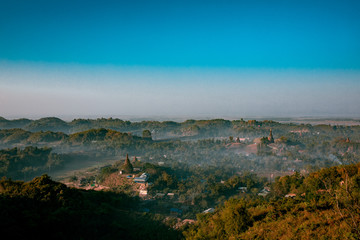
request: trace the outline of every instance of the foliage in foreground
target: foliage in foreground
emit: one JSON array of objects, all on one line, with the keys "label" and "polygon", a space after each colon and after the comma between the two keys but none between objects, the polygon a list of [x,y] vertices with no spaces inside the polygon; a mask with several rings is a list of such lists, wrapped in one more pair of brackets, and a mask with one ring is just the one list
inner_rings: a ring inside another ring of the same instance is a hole
[{"label": "foliage in foreground", "polygon": [[134,210],[138,203],[137,198],[132,198],[124,194],[109,192],[86,191],[68,188],[63,184],[52,181],[46,174],[29,182],[12,181],[4,179],[0,181],[0,219],[1,225],[0,230],[4,236],[12,236],[18,239],[24,239],[30,236],[36,239],[140,239],[179,239],[179,233],[171,229],[153,215],[139,213]]},{"label": "foliage in foreground", "polygon": [[[303,177],[298,174],[278,178],[272,188],[272,196],[255,198],[235,199],[228,200],[213,213],[197,215],[198,220],[196,224],[185,228],[183,235],[163,223],[162,218],[151,214],[144,214],[136,211],[139,207],[139,199],[121,193],[88,191],[69,188],[63,184],[52,181],[46,174],[29,182],[12,181],[4,179],[0,181],[0,217],[1,225],[0,230],[4,235],[19,238],[25,238],[30,235],[36,238],[69,239],[178,239],[184,237],[188,239],[360,239],[360,164],[327,168]],[[292,193],[292,197],[284,197]]]},{"label": "foliage in foreground", "polygon": [[[303,179],[297,174],[278,179],[273,188],[275,190],[271,199],[266,200],[262,199],[250,200],[229,200],[213,214],[198,214],[198,223],[183,232],[187,239],[360,239],[360,164],[356,165],[341,166],[324,169],[314,173]],[[286,197],[279,189],[288,189],[293,197]]]}]

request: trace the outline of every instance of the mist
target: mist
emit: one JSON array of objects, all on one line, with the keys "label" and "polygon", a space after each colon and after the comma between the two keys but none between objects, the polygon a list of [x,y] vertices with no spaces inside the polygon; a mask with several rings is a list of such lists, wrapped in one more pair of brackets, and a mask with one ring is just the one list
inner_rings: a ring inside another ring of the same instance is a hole
[{"label": "mist", "polygon": [[11,118],[20,117],[30,117],[34,118],[49,116],[67,117],[102,116],[121,116],[125,115],[142,116],[156,116],[222,117],[227,116],[244,117],[255,116],[259,117],[270,116],[315,116],[352,117],[357,116],[360,109],[358,105],[348,103],[360,101],[360,94],[359,71],[344,70],[242,69],[220,68],[216,69],[200,68],[173,68],[106,66],[43,64],[27,63],[17,64],[3,61],[0,65],[0,107],[2,116]]}]

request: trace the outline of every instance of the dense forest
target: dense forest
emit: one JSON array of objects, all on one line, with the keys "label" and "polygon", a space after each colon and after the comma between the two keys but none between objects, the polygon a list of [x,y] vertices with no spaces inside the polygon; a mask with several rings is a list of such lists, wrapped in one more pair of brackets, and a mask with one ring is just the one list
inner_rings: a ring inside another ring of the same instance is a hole
[{"label": "dense forest", "polygon": [[[250,137],[267,134],[269,128],[273,128],[278,134],[283,135],[290,132],[297,133],[301,132],[306,135],[309,133],[328,133],[335,129],[336,135],[341,134],[352,138],[354,137],[359,138],[356,132],[360,131],[360,125],[350,126],[332,126],[323,124],[313,125],[309,124],[281,123],[269,120],[258,121],[256,120],[226,120],[222,119],[202,120],[187,120],[183,122],[165,121],[151,121],[131,122],[115,118],[81,119],[75,119],[69,122],[64,121],[58,118],[53,117],[43,118],[37,120],[21,119],[10,120],[0,117],[0,129],[13,129],[17,128],[25,130],[29,132],[38,132],[42,131],[61,132],[69,134],[86,131],[92,129],[104,128],[140,136],[145,129],[151,132],[153,139],[164,139],[176,137],[181,137],[187,139],[193,139],[226,136],[237,136]],[[60,139],[61,135],[55,138]],[[329,135],[329,137],[333,136],[334,134]]]},{"label": "dense forest", "polygon": [[198,214],[195,223],[191,225],[184,225],[180,228],[174,228],[174,222],[159,215],[148,213],[143,213],[139,210],[140,204],[139,198],[130,196],[124,193],[109,191],[86,191],[67,187],[63,184],[53,181],[46,175],[36,178],[29,182],[23,182],[4,179],[0,180],[0,192],[1,232],[6,235],[23,238],[29,235],[38,238],[69,239],[111,239],[115,238],[130,239],[285,239],[359,239],[360,232],[360,164],[322,169],[305,177],[298,174],[277,178],[275,183],[271,184],[271,194],[265,197],[259,196],[245,196],[237,195],[219,205],[214,212]]},{"label": "dense forest", "polygon": [[327,168],[304,177],[297,174],[278,178],[272,186],[272,193],[265,199],[255,199],[233,198],[217,208],[214,213],[199,214],[197,223],[184,232],[186,239],[359,239],[360,235],[360,164],[337,167]]},{"label": "dense forest", "polygon": [[[9,150],[0,152],[1,163],[0,168],[3,175],[21,180],[29,180],[20,176],[33,178],[35,173],[52,173],[45,171],[46,164],[53,172],[64,167],[69,167],[76,163],[90,161],[101,163],[105,159],[118,159],[127,154],[139,156],[143,161],[153,163],[163,162],[171,168],[183,163],[190,166],[217,167],[235,172],[253,171],[268,176],[297,171],[305,173],[340,164],[352,164],[360,161],[360,126],[346,126],[283,124],[272,121],[241,120],[231,121],[221,119],[209,120],[188,120],[182,123],[170,122],[158,122],[148,121],[132,123],[116,119],[74,120],[69,123],[53,117],[33,121],[1,119],[0,140],[0,148]],[[51,149],[50,158],[57,157],[54,165],[51,161],[31,170],[21,159],[25,159],[26,151],[18,157],[20,149],[24,149],[29,146],[36,147],[40,149]],[[63,126],[82,126],[82,122],[88,122],[86,129],[92,127],[96,128],[68,134],[69,129],[65,131]],[[273,134],[273,141],[267,140],[271,129]],[[21,126],[25,129],[17,128],[6,129],[15,126]],[[50,131],[61,129],[66,132],[58,132]],[[29,128],[35,124],[39,128]],[[15,165],[19,166],[14,169],[10,167]]]},{"label": "dense forest", "polygon": [[[184,122],[158,121],[129,122],[118,119],[78,119],[68,122],[55,118],[8,120],[0,117],[0,174],[3,178],[0,183],[0,208],[4,232],[15,232],[19,238],[31,233],[42,239],[46,236],[57,239],[111,239],[115,238],[128,239],[329,239],[358,239],[360,219],[359,197],[360,191],[360,126],[318,125],[286,123],[264,120],[188,120]],[[144,183],[135,183],[144,173],[148,174]]]},{"label": "dense forest", "polygon": [[37,239],[112,239],[116,238],[123,239],[180,239],[181,233],[170,228],[162,222],[162,218],[154,215],[150,215],[136,211],[139,200],[120,193],[92,191],[85,191],[66,187],[64,184],[52,181],[46,174],[27,183],[3,179],[0,182],[0,219],[2,223],[0,228],[3,235],[12,237],[18,239],[23,239],[30,236]]},{"label": "dense forest", "polygon": [[17,148],[8,149],[0,150],[0,175],[16,179],[26,179],[31,176],[40,174],[43,172],[49,172],[54,169],[61,167],[68,158],[66,156],[50,152],[53,150],[50,148],[40,148],[29,146],[23,149]]}]

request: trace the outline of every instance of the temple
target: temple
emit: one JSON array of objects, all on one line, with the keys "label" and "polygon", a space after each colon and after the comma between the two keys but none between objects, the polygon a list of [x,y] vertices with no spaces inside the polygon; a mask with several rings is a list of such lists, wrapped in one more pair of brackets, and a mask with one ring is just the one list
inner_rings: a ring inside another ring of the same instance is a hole
[{"label": "temple", "polygon": [[272,129],[270,129],[270,133],[269,134],[268,139],[270,143],[274,143],[274,139],[272,133]]},{"label": "temple", "polygon": [[124,163],[125,165],[130,164],[129,158],[127,153],[126,155],[126,158]]},{"label": "temple", "polygon": [[126,158],[124,164],[122,167],[123,168],[122,170],[127,173],[132,173],[133,171],[133,167],[129,160],[128,154],[127,153]]}]

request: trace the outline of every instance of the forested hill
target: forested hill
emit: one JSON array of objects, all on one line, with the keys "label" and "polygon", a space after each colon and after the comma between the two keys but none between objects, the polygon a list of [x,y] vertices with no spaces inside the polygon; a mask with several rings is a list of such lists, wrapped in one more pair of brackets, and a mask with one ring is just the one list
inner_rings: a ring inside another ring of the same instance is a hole
[{"label": "forested hill", "polygon": [[231,199],[213,213],[199,214],[197,223],[184,232],[186,239],[298,239],[360,239],[360,164],[321,169],[323,170],[315,172],[306,177],[296,174],[278,178],[272,188],[272,196],[267,199]]},{"label": "forested hill", "polygon": [[[229,169],[233,172],[253,171],[258,172],[263,172],[266,176],[277,171],[282,172],[297,171],[310,172],[320,168],[342,164],[356,163],[360,161],[360,126],[298,125],[284,124],[268,121],[259,122],[255,121],[240,121],[213,120],[201,121],[189,120],[183,123],[156,122],[161,125],[176,126],[184,124],[189,124],[199,131],[199,139],[194,138],[193,141],[179,141],[179,138],[171,138],[167,140],[153,140],[158,133],[145,129],[140,133],[141,137],[129,132],[121,132],[110,129],[98,128],[69,134],[61,132],[45,131],[32,132],[22,129],[4,129],[0,130],[0,158],[0,173],[6,176],[24,180],[43,173],[51,174],[54,170],[69,166],[70,163],[85,163],[88,159],[91,166],[94,161],[100,163],[109,158],[116,159],[127,154],[140,157],[145,162],[157,163],[162,162],[169,166],[176,165],[180,162],[193,166],[215,166],[222,169]],[[41,164],[35,160],[32,164],[33,154],[31,148],[24,151],[26,147],[37,147],[45,150],[51,148],[53,154],[46,153],[42,159]],[[272,143],[267,137],[271,128],[274,139]],[[225,126],[236,134],[232,135],[225,135],[229,133],[223,130]],[[205,136],[210,134],[224,136],[207,138]],[[59,156],[55,154],[69,154]]]},{"label": "forested hill", "polygon": [[113,156],[119,152],[123,154],[141,149],[145,149],[147,145],[151,146],[152,140],[148,138],[137,137],[130,134],[117,132],[117,131],[106,129],[93,129],[68,135],[60,132],[31,132],[20,129],[9,129],[5,130],[0,130],[0,146],[4,149],[0,149],[0,175],[17,179],[27,180],[40,174],[47,173],[49,174],[68,166],[72,163],[77,163],[85,162],[90,159],[100,161],[110,155]]},{"label": "forested hill", "polygon": [[0,129],[5,129],[20,128],[27,131],[32,132],[44,131],[61,132],[68,134],[95,129],[104,128],[122,132],[131,133],[135,135],[141,136],[143,130],[150,130],[154,139],[160,139],[178,137],[209,137],[232,136],[237,136],[250,137],[267,134],[270,128],[282,135],[291,131],[296,132],[302,132],[303,134],[314,133],[328,133],[334,131],[353,138],[360,130],[360,122],[358,126],[333,126],[327,125],[291,124],[293,123],[282,124],[278,122],[265,120],[264,121],[250,120],[246,121],[242,119],[233,121],[221,119],[203,120],[187,120],[183,122],[165,121],[161,122],[157,121],[150,121],[132,122],[114,118],[82,119],[75,119],[69,122],[64,121],[58,118],[53,117],[43,118],[36,120],[22,119],[10,120],[0,117]]},{"label": "forested hill", "polygon": [[239,196],[226,201],[224,205],[218,206],[214,213],[203,213],[198,215],[196,223],[176,230],[170,225],[165,224],[165,218],[149,213],[139,213],[141,202],[138,198],[129,196],[123,193],[88,191],[70,188],[60,183],[52,181],[46,174],[29,182],[23,182],[4,179],[0,180],[0,230],[4,236],[12,236],[16,238],[25,238],[31,236],[37,239],[49,238],[54,239],[203,239],[359,239],[360,235],[360,164],[322,169],[306,177],[296,174],[278,178],[271,188],[272,193],[265,198],[261,196],[243,197]]},{"label": "forested hill", "polygon": [[35,132],[28,131],[21,129],[8,129],[0,130],[0,145],[9,146],[20,144],[29,145],[29,144],[38,145],[50,144],[52,143],[57,145],[62,144],[74,145],[85,144],[100,142],[134,142],[139,141],[143,139],[142,137],[134,136],[131,134],[123,133],[109,129],[99,128],[101,129],[93,129],[75,133],[71,134],[66,134],[62,132],[43,131]]},{"label": "forested hill", "polygon": [[88,191],[68,188],[63,184],[52,181],[46,174],[29,182],[12,181],[4,179],[0,181],[0,230],[3,236],[10,236],[14,239],[25,239],[31,237],[35,239],[155,239],[180,239],[181,233],[171,229],[153,215],[145,214],[137,212],[139,200],[121,193]]}]

